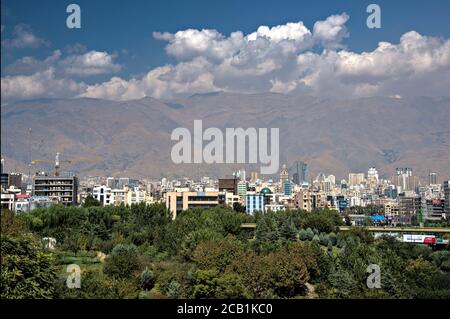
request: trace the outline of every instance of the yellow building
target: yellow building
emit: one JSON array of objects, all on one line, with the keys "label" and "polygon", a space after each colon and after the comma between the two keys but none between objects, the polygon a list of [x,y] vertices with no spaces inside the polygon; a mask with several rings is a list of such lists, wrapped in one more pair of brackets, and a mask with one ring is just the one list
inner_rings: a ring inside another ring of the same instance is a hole
[{"label": "yellow building", "polygon": [[219,192],[168,192],[166,195],[166,206],[172,214],[172,217],[174,220],[179,212],[192,208],[211,208],[217,206],[219,203]]}]

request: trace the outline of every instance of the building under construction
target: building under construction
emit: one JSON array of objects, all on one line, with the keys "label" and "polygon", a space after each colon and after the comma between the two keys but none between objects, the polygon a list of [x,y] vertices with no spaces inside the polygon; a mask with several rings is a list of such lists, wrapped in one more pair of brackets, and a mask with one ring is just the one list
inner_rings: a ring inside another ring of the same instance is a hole
[{"label": "building under construction", "polygon": [[33,195],[35,196],[58,197],[61,204],[68,206],[71,205],[76,205],[77,203],[78,180],[76,176],[68,177],[53,176],[41,175],[35,175],[33,182]]}]

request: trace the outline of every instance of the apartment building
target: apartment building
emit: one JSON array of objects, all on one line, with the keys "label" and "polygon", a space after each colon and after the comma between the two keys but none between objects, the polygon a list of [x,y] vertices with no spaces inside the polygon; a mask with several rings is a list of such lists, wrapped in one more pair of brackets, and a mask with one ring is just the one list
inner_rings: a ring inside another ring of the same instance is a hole
[{"label": "apartment building", "polygon": [[77,204],[78,180],[76,176],[68,177],[57,177],[43,176],[39,175],[34,177],[33,182],[33,195],[43,197],[58,197],[61,204],[68,206]]},{"label": "apartment building", "polygon": [[193,208],[209,208],[216,207],[219,203],[219,192],[193,192],[168,192],[166,195],[166,206],[172,214],[172,218],[175,219],[177,215],[182,211]]}]

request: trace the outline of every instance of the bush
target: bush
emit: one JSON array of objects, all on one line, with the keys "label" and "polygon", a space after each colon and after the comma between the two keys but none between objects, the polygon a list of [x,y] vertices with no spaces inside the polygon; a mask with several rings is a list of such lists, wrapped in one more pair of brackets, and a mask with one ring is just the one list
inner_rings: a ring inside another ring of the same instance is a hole
[{"label": "bush", "polygon": [[329,239],[332,245],[335,246],[337,243],[337,237],[335,233],[333,232],[332,231],[329,235]]},{"label": "bush", "polygon": [[146,290],[150,290],[154,287],[155,283],[156,280],[153,272],[146,267],[142,273],[141,272],[140,281],[140,287]]},{"label": "bush", "polygon": [[306,236],[308,240],[313,240],[314,236],[314,233],[311,228],[307,228],[306,232]]},{"label": "bush", "polygon": [[328,245],[329,239],[328,235],[325,233],[321,233],[319,236],[319,241],[321,245],[326,246]]},{"label": "bush", "polygon": [[306,230],[302,229],[299,232],[299,239],[303,241],[307,240],[308,239],[308,235]]},{"label": "bush", "polygon": [[120,278],[126,278],[131,276],[133,272],[139,268],[139,262],[137,250],[136,246],[132,245],[125,245],[119,244],[114,247],[112,251],[110,256],[105,259],[104,273],[110,276]]},{"label": "bush", "polygon": [[54,259],[51,255],[42,250],[40,245],[31,237],[14,238],[2,235],[1,238],[1,274],[0,278],[1,286],[1,293],[0,295],[2,299],[32,299],[53,298],[54,290],[54,282],[56,279],[56,271]]}]

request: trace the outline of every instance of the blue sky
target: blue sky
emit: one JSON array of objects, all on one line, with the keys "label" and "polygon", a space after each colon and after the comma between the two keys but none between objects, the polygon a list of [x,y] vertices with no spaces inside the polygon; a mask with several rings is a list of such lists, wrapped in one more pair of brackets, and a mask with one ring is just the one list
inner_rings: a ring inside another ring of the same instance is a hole
[{"label": "blue sky", "polygon": [[[245,35],[255,32],[261,24],[270,27],[301,21],[311,31],[315,23],[332,15],[348,14],[349,18],[345,25],[348,35],[340,40],[341,47],[355,53],[370,52],[376,49],[380,40],[397,44],[403,34],[414,30],[421,35],[445,39],[450,38],[450,1],[413,1],[409,0],[383,1],[342,0],[316,1],[249,1],[222,1],[202,0],[180,1],[169,0],[161,1],[122,1],[90,0],[64,1],[48,0],[38,1],[4,0],[1,5],[2,43],[4,39],[13,39],[16,26],[23,25],[37,37],[43,40],[42,45],[32,48],[7,48],[2,44],[2,77],[10,75],[12,68],[7,66],[24,57],[32,57],[39,60],[47,59],[55,50],[63,50],[76,44],[84,46],[85,53],[93,50],[111,54],[116,65],[120,65],[112,74],[104,73],[81,77],[75,79],[88,85],[109,80],[113,75],[127,80],[131,78],[140,78],[153,69],[166,64],[176,65],[181,62],[179,57],[166,53],[165,48],[168,43],[154,37],[153,32],[168,32],[173,34],[180,30],[193,29],[214,29],[227,38],[231,32],[240,31]],[[71,3],[78,3],[82,11],[82,29],[67,29],[65,22],[67,15],[64,8]],[[368,29],[366,25],[366,6],[371,3],[378,3],[382,8],[382,29]],[[324,48],[313,48],[313,53]]]}]

